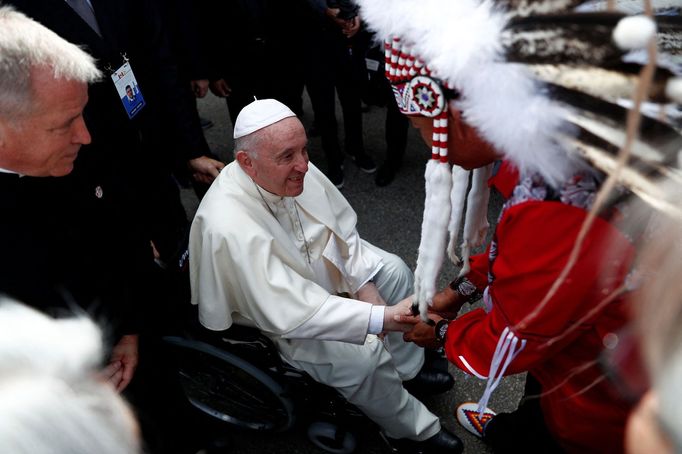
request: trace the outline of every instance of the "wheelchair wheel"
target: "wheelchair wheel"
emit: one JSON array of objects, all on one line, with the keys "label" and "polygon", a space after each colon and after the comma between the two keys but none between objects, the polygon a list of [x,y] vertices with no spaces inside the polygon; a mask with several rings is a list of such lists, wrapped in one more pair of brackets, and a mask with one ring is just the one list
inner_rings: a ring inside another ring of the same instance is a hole
[{"label": "wheelchair wheel", "polygon": [[326,422],[313,422],[308,428],[307,434],[310,441],[315,445],[324,451],[336,454],[349,454],[354,452],[357,444],[355,435],[352,433],[334,424]]},{"label": "wheelchair wheel", "polygon": [[175,355],[179,376],[187,398],[197,408],[211,416],[228,423],[241,427],[258,430],[281,431],[289,429],[294,423],[294,404],[280,384],[266,373],[240,357],[206,343],[179,337],[170,336],[164,338],[165,342],[175,348]]}]

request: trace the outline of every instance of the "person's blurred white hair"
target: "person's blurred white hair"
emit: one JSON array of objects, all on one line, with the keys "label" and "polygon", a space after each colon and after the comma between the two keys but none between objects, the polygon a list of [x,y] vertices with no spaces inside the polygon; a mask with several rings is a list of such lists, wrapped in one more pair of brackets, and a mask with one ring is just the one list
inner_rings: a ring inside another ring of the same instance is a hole
[{"label": "person's blurred white hair", "polygon": [[[639,335],[643,356],[653,390],[659,398],[659,423],[675,447],[675,452],[682,452],[682,281],[680,277],[682,270],[682,230],[679,217],[655,212],[644,240],[640,243],[641,255],[638,269],[644,273],[643,285],[638,291],[634,302],[636,327]],[[678,181],[668,181],[662,186],[665,192],[678,208],[682,206],[682,189]],[[647,208],[638,206],[634,209],[647,212]]]},{"label": "person's blurred white hair", "polygon": [[36,68],[47,67],[53,71],[54,78],[87,83],[97,80],[101,75],[92,57],[77,46],[65,40],[47,28],[10,7],[0,5],[0,116],[10,119],[29,112],[32,106],[31,71]]},{"label": "person's blurred white hair", "polygon": [[136,454],[141,452],[138,430],[132,411],[109,384],[97,376],[96,370],[101,364],[103,349],[101,332],[94,322],[85,317],[54,319],[16,302],[0,299],[0,452],[16,454]]}]

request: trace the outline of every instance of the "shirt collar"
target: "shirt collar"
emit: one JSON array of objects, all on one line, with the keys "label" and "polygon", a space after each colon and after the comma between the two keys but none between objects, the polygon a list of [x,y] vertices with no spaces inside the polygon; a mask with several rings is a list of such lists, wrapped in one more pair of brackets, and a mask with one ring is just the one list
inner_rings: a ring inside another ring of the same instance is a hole
[{"label": "shirt collar", "polygon": [[17,172],[11,170],[0,168],[0,173],[13,174],[18,175],[21,177],[25,175],[20,174]]}]

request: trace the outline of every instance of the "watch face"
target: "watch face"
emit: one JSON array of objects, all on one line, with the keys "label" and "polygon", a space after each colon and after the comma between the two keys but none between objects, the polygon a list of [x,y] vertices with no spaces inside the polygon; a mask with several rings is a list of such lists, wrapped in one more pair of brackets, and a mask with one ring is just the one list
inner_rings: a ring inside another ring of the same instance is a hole
[{"label": "watch face", "polygon": [[444,319],[440,321],[439,321],[436,327],[436,337],[439,341],[443,342],[445,340],[445,336],[447,332],[449,324],[449,320]]}]

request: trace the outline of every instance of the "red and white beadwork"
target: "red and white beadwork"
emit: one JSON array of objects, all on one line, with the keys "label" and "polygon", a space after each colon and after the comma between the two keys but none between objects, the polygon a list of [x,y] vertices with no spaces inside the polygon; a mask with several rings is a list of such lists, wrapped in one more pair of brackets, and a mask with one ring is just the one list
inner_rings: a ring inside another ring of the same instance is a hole
[{"label": "red and white beadwork", "polygon": [[404,114],[410,116],[422,116],[434,119],[433,132],[432,158],[447,163],[447,101],[442,83],[431,76],[431,72],[417,56],[413,54],[410,46],[404,43],[398,38],[385,41],[385,74],[391,85],[399,110]]}]

